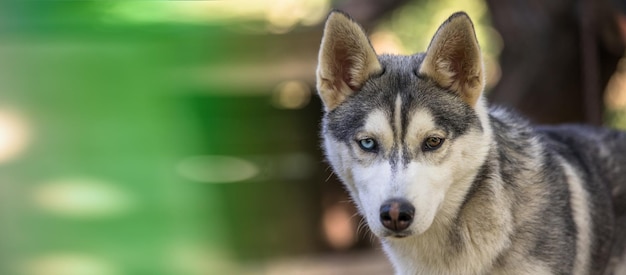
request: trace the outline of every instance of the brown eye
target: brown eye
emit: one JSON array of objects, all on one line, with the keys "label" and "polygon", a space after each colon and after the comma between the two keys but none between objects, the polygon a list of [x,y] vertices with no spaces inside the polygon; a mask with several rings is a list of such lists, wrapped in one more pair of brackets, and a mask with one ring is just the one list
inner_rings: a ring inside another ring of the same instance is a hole
[{"label": "brown eye", "polygon": [[435,137],[429,137],[425,139],[423,145],[423,150],[426,151],[430,151],[438,149],[443,143],[444,139],[443,138]]}]

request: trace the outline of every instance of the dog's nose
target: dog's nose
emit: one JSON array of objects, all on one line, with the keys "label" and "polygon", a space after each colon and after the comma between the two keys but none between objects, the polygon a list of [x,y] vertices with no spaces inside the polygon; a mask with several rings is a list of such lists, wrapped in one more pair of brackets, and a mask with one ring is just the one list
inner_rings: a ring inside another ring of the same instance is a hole
[{"label": "dog's nose", "polygon": [[404,199],[396,198],[386,200],[380,208],[380,219],[384,227],[391,230],[395,232],[399,232],[408,228],[412,221],[414,216],[415,208],[411,203]]}]

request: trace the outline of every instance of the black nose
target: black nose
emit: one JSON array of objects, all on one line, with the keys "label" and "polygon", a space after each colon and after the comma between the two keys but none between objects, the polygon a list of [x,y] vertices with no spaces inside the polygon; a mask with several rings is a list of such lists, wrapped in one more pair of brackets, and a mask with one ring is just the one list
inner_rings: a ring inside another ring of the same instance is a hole
[{"label": "black nose", "polygon": [[395,232],[399,232],[408,228],[412,221],[414,216],[415,208],[411,203],[404,199],[397,198],[393,198],[388,200],[384,202],[380,209],[380,219],[384,227],[394,231]]}]

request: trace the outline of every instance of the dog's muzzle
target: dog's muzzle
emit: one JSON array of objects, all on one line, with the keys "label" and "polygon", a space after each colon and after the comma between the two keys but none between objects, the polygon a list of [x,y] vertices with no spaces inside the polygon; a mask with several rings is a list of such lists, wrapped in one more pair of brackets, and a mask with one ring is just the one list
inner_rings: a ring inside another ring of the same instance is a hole
[{"label": "dog's muzzle", "polygon": [[413,220],[415,209],[413,205],[405,199],[398,198],[394,198],[388,200],[384,202],[380,208],[380,220],[384,227],[397,233],[401,232],[409,227]]}]

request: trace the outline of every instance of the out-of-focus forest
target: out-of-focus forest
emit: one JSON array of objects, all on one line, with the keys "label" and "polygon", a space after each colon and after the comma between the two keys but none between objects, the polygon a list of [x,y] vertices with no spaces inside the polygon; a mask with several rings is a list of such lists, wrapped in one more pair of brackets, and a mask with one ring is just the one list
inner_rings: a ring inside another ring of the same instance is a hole
[{"label": "out-of-focus forest", "polygon": [[8,1],[0,3],[0,274],[36,275],[207,274],[386,274],[392,272],[375,239],[367,230],[337,179],[333,176],[319,147],[319,127],[322,109],[314,87],[315,68],[324,19],[333,7],[346,11],[367,30],[377,53],[413,54],[424,50],[439,24],[455,11],[464,10],[473,18],[484,55],[487,74],[487,96],[491,102],[513,108],[538,123],[580,122],[626,129],[626,64],[622,59],[626,37],[626,6],[623,1],[599,0],[510,1],[482,0],[309,0],[243,1]]}]

